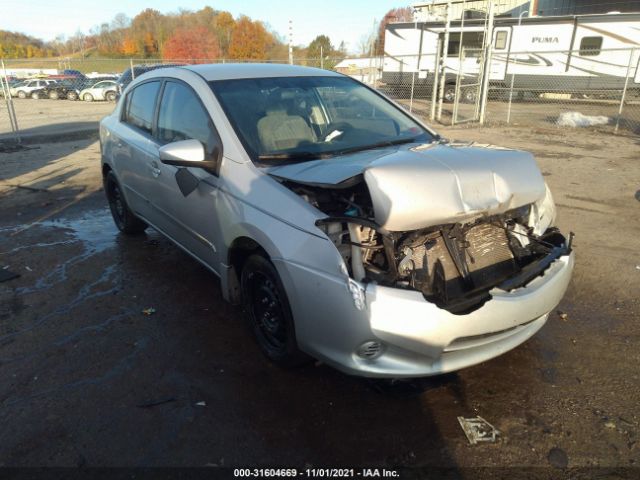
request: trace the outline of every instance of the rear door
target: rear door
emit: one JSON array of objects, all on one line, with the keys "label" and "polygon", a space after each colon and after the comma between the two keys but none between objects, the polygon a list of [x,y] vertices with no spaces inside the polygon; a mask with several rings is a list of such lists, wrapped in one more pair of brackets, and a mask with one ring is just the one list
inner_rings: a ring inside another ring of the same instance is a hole
[{"label": "rear door", "polygon": [[114,154],[116,165],[116,173],[123,188],[128,205],[139,215],[155,224],[159,219],[156,211],[152,206],[153,189],[158,170],[155,158],[156,150],[151,140],[157,102],[161,81],[156,79],[139,84],[128,92],[124,100],[122,115],[120,121],[120,128],[113,134],[119,137],[114,140]]}]

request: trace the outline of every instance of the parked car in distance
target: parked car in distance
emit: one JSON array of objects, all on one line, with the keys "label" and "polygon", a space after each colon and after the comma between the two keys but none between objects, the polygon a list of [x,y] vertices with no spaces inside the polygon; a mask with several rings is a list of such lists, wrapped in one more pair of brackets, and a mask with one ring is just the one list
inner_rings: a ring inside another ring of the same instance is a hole
[{"label": "parked car in distance", "polygon": [[0,97],[4,97],[5,92],[5,88],[8,88],[10,92],[10,90],[18,85],[24,81],[22,80],[9,77],[8,80],[8,84],[5,84],[3,89],[0,83]]},{"label": "parked car in distance", "polygon": [[90,79],[76,78],[69,78],[69,77],[58,81],[58,85],[59,84],[63,86],[68,90],[66,98],[69,100],[78,100],[80,92],[84,89],[89,87],[95,83],[95,82]]},{"label": "parked car in distance", "polygon": [[118,94],[124,91],[124,90],[133,79],[149,71],[165,68],[180,66],[185,65],[178,63],[168,63],[164,64],[145,64],[137,65],[133,67],[133,73],[131,68],[124,71],[116,81],[118,86]]},{"label": "parked car in distance", "polygon": [[67,98],[70,93],[74,92],[73,89],[67,87],[63,85],[58,82],[54,82],[49,84],[46,86],[37,90],[34,90],[31,94],[31,98],[35,99],[48,98],[54,100]]},{"label": "parked car in distance", "polygon": [[78,70],[72,69],[63,69],[62,74],[66,76],[70,76],[78,78],[83,78],[81,79],[87,78],[83,73]]},{"label": "parked car in distance", "polygon": [[112,114],[100,121],[100,141],[105,191],[115,224],[125,234],[139,234],[151,225],[220,277],[223,298],[242,305],[258,345],[271,361],[288,367],[312,357],[350,374],[372,377],[420,377],[458,370],[491,359],[521,344],[541,329],[567,290],[574,264],[571,241],[554,226],[556,205],[532,154],[488,145],[449,142],[383,95],[351,78],[325,70],[287,65],[228,64],[187,66],[148,72],[132,81]]},{"label": "parked car in distance", "polygon": [[10,89],[11,95],[22,99],[30,97],[34,91],[39,90],[51,84],[55,83],[55,80],[37,79],[32,79],[30,80],[26,80],[22,82]]},{"label": "parked car in distance", "polygon": [[101,100],[114,101],[117,99],[117,85],[115,81],[111,80],[101,81],[89,87],[82,90],[79,94],[80,99],[88,102]]}]

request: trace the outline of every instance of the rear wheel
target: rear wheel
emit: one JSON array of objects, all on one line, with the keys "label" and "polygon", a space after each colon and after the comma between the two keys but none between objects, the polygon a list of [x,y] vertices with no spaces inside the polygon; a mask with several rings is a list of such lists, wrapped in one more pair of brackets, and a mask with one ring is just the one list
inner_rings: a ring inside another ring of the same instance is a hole
[{"label": "rear wheel", "polygon": [[250,326],[261,349],[268,358],[275,363],[282,366],[295,366],[305,362],[308,358],[298,349],[293,319],[286,293],[275,267],[269,260],[259,255],[251,255],[244,264],[241,277],[242,304]]},{"label": "rear wheel", "polygon": [[53,100],[57,100],[59,97],[59,95],[57,91],[53,90],[49,92],[49,98]]},{"label": "rear wheel", "polygon": [[134,215],[127,205],[119,184],[113,172],[109,172],[105,178],[104,182],[104,186],[112,216],[116,225],[121,232],[128,234],[136,234],[141,233],[147,228],[147,224]]},{"label": "rear wheel", "polygon": [[40,98],[40,94],[37,92],[33,92],[31,96],[32,99],[38,100]]},{"label": "rear wheel", "polygon": [[68,92],[67,95],[67,99],[75,101],[78,97],[78,94],[75,92]]},{"label": "rear wheel", "polygon": [[107,92],[105,98],[106,96],[106,100],[110,102],[115,102],[116,100],[116,93],[114,92]]}]

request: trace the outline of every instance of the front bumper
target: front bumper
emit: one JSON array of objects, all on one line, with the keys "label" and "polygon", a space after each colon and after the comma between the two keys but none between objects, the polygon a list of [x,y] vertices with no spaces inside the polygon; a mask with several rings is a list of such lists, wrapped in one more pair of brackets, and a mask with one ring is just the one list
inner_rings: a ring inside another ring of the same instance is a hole
[{"label": "front bumper", "polygon": [[[523,287],[507,292],[496,288],[490,291],[492,298],[480,308],[466,315],[455,315],[425,300],[420,292],[380,286],[374,284],[360,285],[365,290],[366,308],[357,310],[347,289],[345,280],[289,264],[280,268],[288,292],[294,291],[290,298],[296,324],[296,333],[300,348],[340,370],[350,374],[372,377],[413,377],[434,375],[454,371],[494,358],[523,343],[537,332],[545,323],[549,313],[560,303],[569,283],[574,263],[574,253],[559,257],[540,275]],[[359,347],[367,341],[381,342],[383,346],[383,353],[375,359],[363,358],[356,353]]]}]

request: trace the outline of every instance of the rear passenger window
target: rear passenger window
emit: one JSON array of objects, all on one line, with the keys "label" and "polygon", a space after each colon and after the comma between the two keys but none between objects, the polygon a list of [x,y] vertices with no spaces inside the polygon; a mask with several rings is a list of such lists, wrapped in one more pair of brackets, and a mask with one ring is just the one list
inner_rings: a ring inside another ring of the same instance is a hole
[{"label": "rear passenger window", "polygon": [[168,81],[165,85],[160,106],[158,121],[158,130],[157,135],[160,142],[164,144],[189,139],[195,139],[204,144],[206,152],[211,153],[216,143],[215,131],[209,116],[200,102],[196,94],[188,87],[180,83]]},{"label": "rear passenger window", "polygon": [[580,42],[579,53],[582,56],[595,56],[599,55],[602,47],[603,37],[599,36],[595,36],[591,37],[583,37]]},{"label": "rear passenger window", "polygon": [[151,133],[152,129],[154,110],[156,99],[160,86],[160,82],[147,82],[136,87],[128,95],[123,121],[133,126],[138,128],[146,133]]}]

